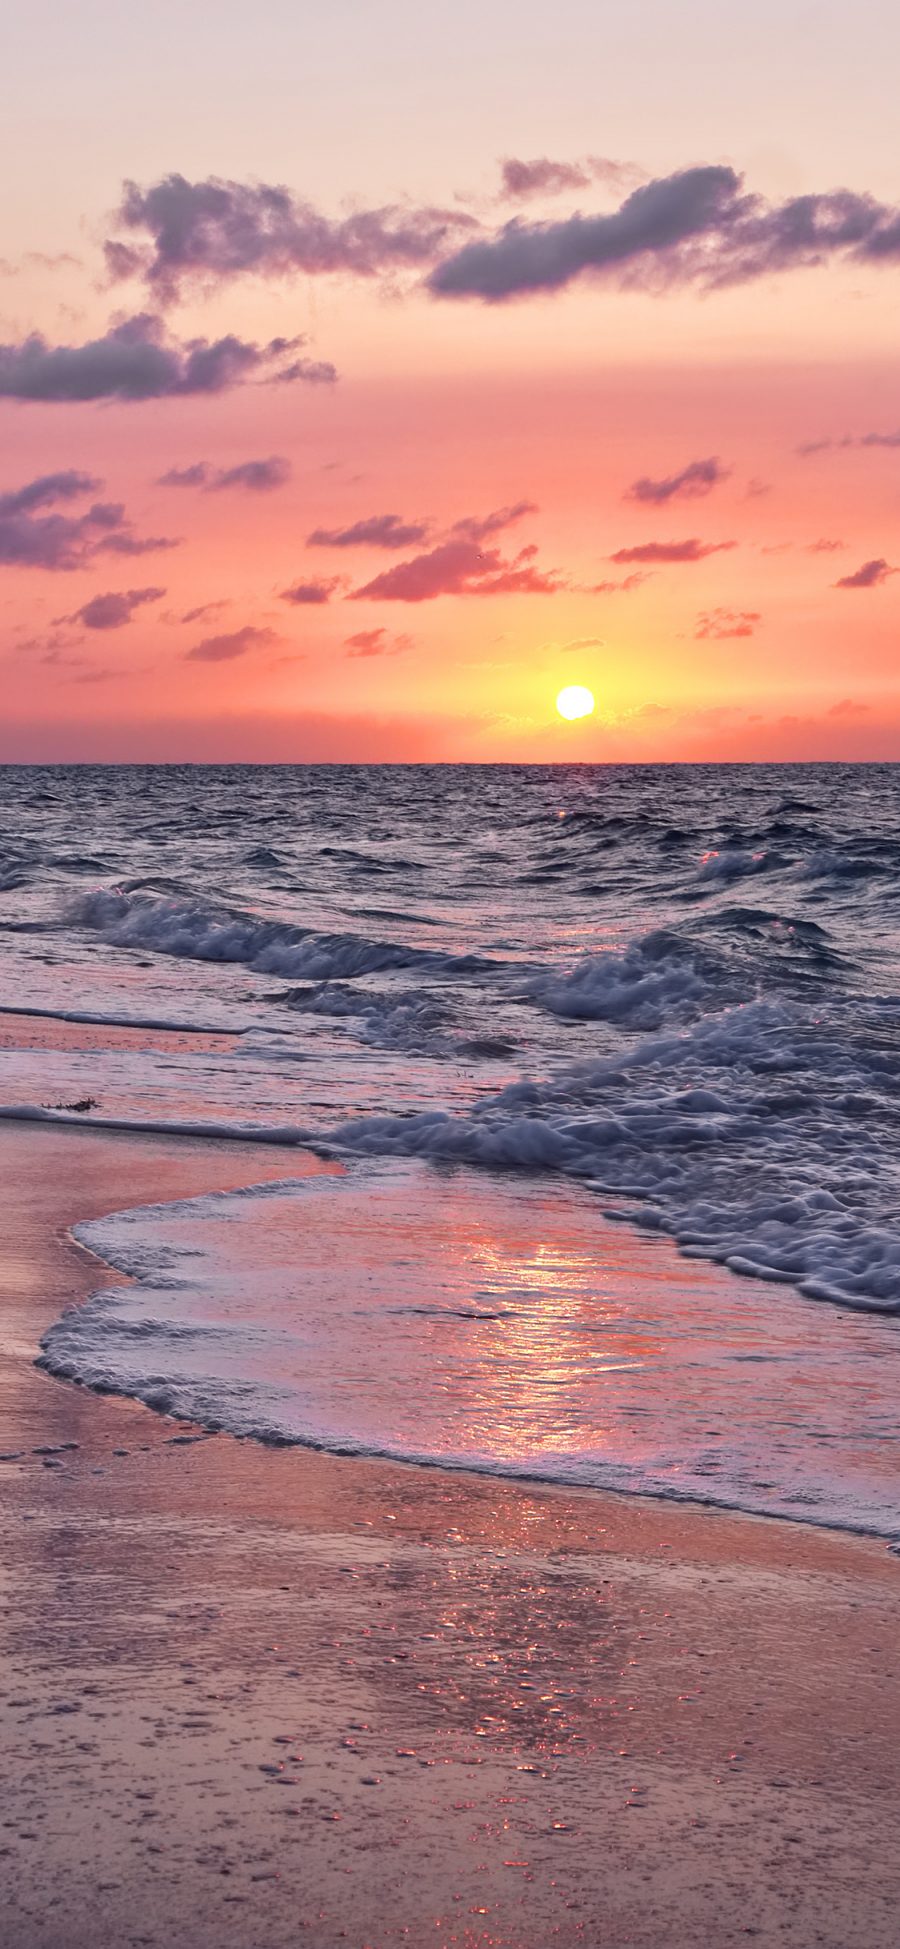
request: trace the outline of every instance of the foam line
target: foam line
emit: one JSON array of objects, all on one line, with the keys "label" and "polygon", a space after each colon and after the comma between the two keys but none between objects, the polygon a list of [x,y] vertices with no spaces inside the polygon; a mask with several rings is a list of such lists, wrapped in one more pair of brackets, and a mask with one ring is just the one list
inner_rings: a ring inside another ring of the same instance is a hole
[{"label": "foam line", "polygon": [[239,1036],[248,1032],[247,1028],[182,1022],[152,1017],[129,1017],[112,1014],[77,1010],[57,1010],[29,1005],[0,1004],[0,1014],[65,1022],[70,1024],[186,1034],[226,1036]]}]

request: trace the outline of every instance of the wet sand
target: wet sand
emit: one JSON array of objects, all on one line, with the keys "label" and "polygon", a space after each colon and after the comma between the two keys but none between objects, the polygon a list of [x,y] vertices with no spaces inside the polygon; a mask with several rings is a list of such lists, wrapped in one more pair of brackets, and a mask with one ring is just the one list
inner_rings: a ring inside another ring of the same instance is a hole
[{"label": "wet sand", "polygon": [[791,1949],[893,1949],[900,1884],[895,1832],[900,1759],[896,1624],[900,1563],[880,1545],[762,1519],[260,1446],[192,1433],[129,1402],[88,1395],[33,1368],[38,1337],[59,1312],[111,1276],[66,1236],[73,1222],[126,1206],[326,1168],[294,1151],[0,1125],[5,1222],[0,1282],[0,1453],[0,1602],[0,1941],[11,1948],[328,1949],[581,1945],[791,1944]]}]

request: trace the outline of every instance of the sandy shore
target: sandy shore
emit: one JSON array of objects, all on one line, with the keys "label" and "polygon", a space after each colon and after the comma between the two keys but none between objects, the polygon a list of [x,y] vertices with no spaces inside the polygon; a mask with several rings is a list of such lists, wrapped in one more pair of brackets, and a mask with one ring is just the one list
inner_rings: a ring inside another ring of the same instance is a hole
[{"label": "sandy shore", "polygon": [[120,1207],[322,1168],[295,1153],[19,1126],[0,1129],[5,1222],[0,1284],[0,1451],[3,1610],[0,1643],[0,1940],[11,1949],[213,1949],[518,1945],[724,1945],[745,1941],[874,1949],[896,1944],[900,1873],[895,1831],[900,1759],[896,1626],[900,1565],[882,1546],[764,1520],[240,1444],[220,1436],[196,1440],[142,1408],[51,1381],[31,1364],[44,1326],[108,1276],[65,1235],[72,1222]]}]

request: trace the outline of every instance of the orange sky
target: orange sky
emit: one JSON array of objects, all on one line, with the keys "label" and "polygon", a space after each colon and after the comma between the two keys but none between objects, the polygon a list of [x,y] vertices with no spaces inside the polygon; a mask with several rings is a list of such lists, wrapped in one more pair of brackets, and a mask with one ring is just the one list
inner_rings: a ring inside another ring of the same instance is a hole
[{"label": "orange sky", "polygon": [[[19,164],[0,289],[0,637],[6,700],[0,758],[689,758],[900,757],[897,631],[900,614],[900,399],[896,370],[900,251],[891,244],[895,194],[870,137],[879,76],[836,134],[825,113],[855,55],[827,35],[827,63],[802,71],[798,8],[784,24],[796,63],[792,96],[780,82],[761,121],[764,43],[754,39],[741,99],[704,100],[687,140],[674,113],[664,130],[634,87],[648,48],[637,32],[624,31],[603,76],[604,114],[584,97],[579,56],[596,55],[596,13],[572,0],[568,51],[552,55],[550,103],[531,54],[487,33],[498,89],[457,70],[457,147],[452,147],[446,36],[401,4],[387,10],[409,35],[404,73],[418,141],[398,114],[404,89],[370,45],[319,37],[320,96],[304,136],[290,135],[280,81],[270,115],[256,103],[237,127],[229,110],[247,56],[229,5],[220,16],[219,105],[192,121],[182,86],[153,92],[155,50],[138,83],[147,109],[133,136],[119,115],[92,121],[99,60],[109,92],[138,52],[102,0],[92,0],[74,61],[91,74],[79,121],[67,94],[71,167],[50,171],[37,45],[22,35],[11,134]],[[258,183],[284,184],[293,222],[311,207],[333,241],[348,212],[420,214],[439,204],[454,220],[417,261],[331,269],[268,259],[223,270],[206,233],[189,270],[166,288],[146,263],[153,228],[113,217],[126,176],[146,188],[179,169],[195,193],[213,177],[254,198]],[[492,278],[508,224],[578,242],[572,216],[642,215],[641,189],[726,165],[743,179],[702,244],[716,270],[697,272],[692,236],[675,254],[642,244],[623,271],[589,262],[558,287],[519,288],[502,304],[440,288],[467,237],[484,241]],[[149,397],[81,396],[54,351],[102,341],[124,316],[165,313],[158,337],[182,375]],[[797,255],[792,198],[849,190],[878,231],[869,257],[855,240]],[[256,347],[304,338],[215,387],[186,377],[190,344],[231,336]],[[526,199],[502,194],[498,156],[562,162],[584,179]],[[697,0],[685,9],[676,80],[689,100],[714,15]],[[593,720],[566,726],[553,709],[558,688],[586,682],[599,703]],[[146,259],[116,284],[103,273],[102,240],[113,236]],[[747,275],[745,196],[756,198],[750,219],[778,260]],[[260,16],[295,60],[293,16],[273,3]],[[893,34],[892,16],[873,2],[855,13],[853,46],[867,23]],[[310,546],[313,531],[345,533],[365,523],[361,540]],[[187,29],[188,60],[201,60],[203,8]],[[342,154],[324,112],[353,122]],[[387,547],[388,515],[415,539]],[[205,472],[178,486],[160,477],[202,464]],[[662,31],[662,0],[635,10]],[[289,384],[271,382],[294,359],[307,363]],[[585,158],[625,158],[619,177]],[[276,459],[269,485],[246,465]],[[297,585],[320,600],[286,600]]]}]

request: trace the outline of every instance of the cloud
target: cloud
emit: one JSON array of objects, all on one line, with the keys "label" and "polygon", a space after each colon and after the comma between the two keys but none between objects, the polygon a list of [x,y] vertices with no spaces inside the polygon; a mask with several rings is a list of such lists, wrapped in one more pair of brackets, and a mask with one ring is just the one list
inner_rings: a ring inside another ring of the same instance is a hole
[{"label": "cloud", "polygon": [[73,614],[55,619],[56,624],[68,623],[79,624],[93,630],[103,630],[121,628],[129,623],[136,609],[148,603],[160,600],[167,593],[163,587],[147,587],[119,592],[108,592],[93,597]]},{"label": "cloud", "polygon": [[280,599],[296,606],[313,605],[321,605],[327,603],[339,585],[339,578],[332,578],[328,580],[301,580],[290,587],[280,591]]},{"label": "cloud", "polygon": [[248,274],[270,277],[340,273],[363,277],[430,264],[456,240],[478,226],[464,211],[390,205],[331,220],[281,186],[243,183],[212,177],[193,182],[174,172],[145,188],[127,181],[116,217],[117,227],[127,236],[110,238],[105,245],[107,268],[113,281],[139,276],[164,306],[181,298],[186,286],[222,284]]},{"label": "cloud", "polygon": [[16,277],[31,268],[53,272],[81,268],[82,260],[70,252],[50,253],[31,250],[22,253],[18,259],[12,260],[6,258],[0,259],[0,276]]},{"label": "cloud", "polygon": [[512,200],[525,200],[532,197],[549,196],[590,186],[595,181],[619,192],[635,186],[644,174],[636,165],[598,157],[587,157],[575,162],[561,162],[542,157],[533,159],[505,158],[501,161],[501,195]]},{"label": "cloud", "polygon": [[624,498],[644,503],[663,505],[676,498],[687,499],[705,497],[719,484],[729,478],[731,470],[725,467],[715,456],[691,462],[674,475],[657,479],[642,477],[631,484]]},{"label": "cloud", "polygon": [[605,579],[589,587],[586,592],[594,594],[606,594],[627,593],[642,585],[649,577],[645,574],[638,571],[618,579]]},{"label": "cloud", "polygon": [[511,561],[505,560],[498,549],[483,549],[477,542],[460,537],[449,539],[436,547],[384,572],[354,592],[351,599],[393,600],[419,602],[447,595],[554,594],[564,585],[556,573],[545,573],[534,565],[536,550],[533,546],[521,550]]},{"label": "cloud", "polygon": [[305,340],[276,338],[261,346],[229,334],[218,339],[193,338],[182,342],[169,336],[162,320],[152,313],[141,313],[111,327],[103,336],[77,346],[51,345],[37,332],[18,343],[0,344],[0,396],[31,402],[82,403],[108,399],[137,402],[160,398],[219,394],[253,379],[284,383],[303,380],[313,384],[334,382],[337,373],[332,365],[292,356]]},{"label": "cloud", "polygon": [[39,477],[20,488],[0,494],[0,517],[31,513],[40,508],[82,497],[87,493],[99,491],[103,485],[102,480],[75,470],[66,470]]},{"label": "cloud", "polygon": [[804,552],[811,554],[819,554],[840,552],[848,545],[842,540],[822,537],[804,546]]},{"label": "cloud", "polygon": [[83,514],[63,514],[53,505],[60,501],[67,503],[103,485],[92,477],[72,471],[43,476],[0,497],[0,565],[32,567],[58,571],[73,571],[87,566],[99,555],[111,553],[132,558],[178,545],[171,537],[135,537],[122,504],[93,502]]},{"label": "cloud", "polygon": [[213,663],[234,660],[256,649],[267,648],[281,640],[271,628],[247,625],[234,632],[216,635],[205,638],[184,654],[184,660]]},{"label": "cloud", "polygon": [[207,492],[217,492],[237,487],[253,492],[270,492],[284,485],[290,480],[292,471],[290,461],[280,456],[271,456],[264,459],[246,461],[225,469],[212,469],[207,462],[198,462],[183,468],[173,467],[159,478],[157,485],[184,488],[201,488]]},{"label": "cloud", "polygon": [[133,669],[123,670],[105,666],[97,666],[85,670],[71,677],[69,681],[81,685],[92,685],[105,683],[111,681],[120,681],[127,677],[131,677],[138,673]]},{"label": "cloud", "polygon": [[692,563],[699,561],[715,553],[732,550],[738,545],[734,540],[716,544],[704,543],[695,537],[683,541],[663,542],[650,542],[620,549],[610,557],[613,562],[623,564],[634,562],[659,564]]},{"label": "cloud", "polygon": [[199,621],[211,620],[230,604],[228,599],[218,599],[192,608],[178,619],[180,623],[184,625]]},{"label": "cloud", "polygon": [[833,586],[844,589],[866,589],[881,585],[890,577],[900,572],[897,568],[891,566],[882,558],[877,558],[866,561],[856,572],[839,579]]},{"label": "cloud", "polygon": [[620,287],[713,289],[745,283],[765,275],[818,265],[835,258],[859,264],[883,264],[900,261],[900,209],[844,189],[795,197],[777,205],[745,189],[743,178],[725,165],[700,165],[648,182],[633,190],[613,213],[585,216],[579,213],[557,222],[529,223],[514,218],[491,237],[470,239],[434,268],[426,283],[436,297],[473,297],[492,304],[529,293],[559,290],[583,275],[607,278]]},{"label": "cloud", "polygon": [[524,499],[512,504],[508,504],[483,516],[466,516],[454,523],[449,535],[477,542],[503,531],[527,515],[538,511],[536,504]]},{"label": "cloud", "polygon": [[800,457],[811,457],[827,451],[835,451],[851,449],[873,449],[882,448],[891,450],[900,448],[900,430],[885,432],[872,432],[857,436],[846,435],[840,438],[824,438],[804,443],[795,449]]},{"label": "cloud", "polygon": [[426,521],[405,522],[398,514],[388,513],[361,518],[346,528],[333,529],[317,528],[307,536],[307,546],[322,546],[336,548],[348,548],[358,546],[378,547],[390,550],[413,546],[425,540],[429,532],[430,524]]},{"label": "cloud", "polygon": [[761,620],[761,612],[741,611],[720,607],[701,613],[698,617],[694,637],[698,640],[725,640],[752,637],[755,632],[755,627]]},{"label": "cloud", "polygon": [[360,631],[345,639],[347,654],[350,658],[367,658],[400,654],[412,647],[413,640],[409,635],[399,634],[390,638],[383,627]]},{"label": "cloud", "polygon": [[181,468],[173,467],[167,470],[162,476],[158,477],[156,484],[160,486],[183,488],[205,487],[209,481],[210,470],[206,462],[199,462]]},{"label": "cloud", "polygon": [[845,697],[837,702],[828,709],[826,716],[830,719],[852,719],[870,715],[870,706],[857,700]]}]

